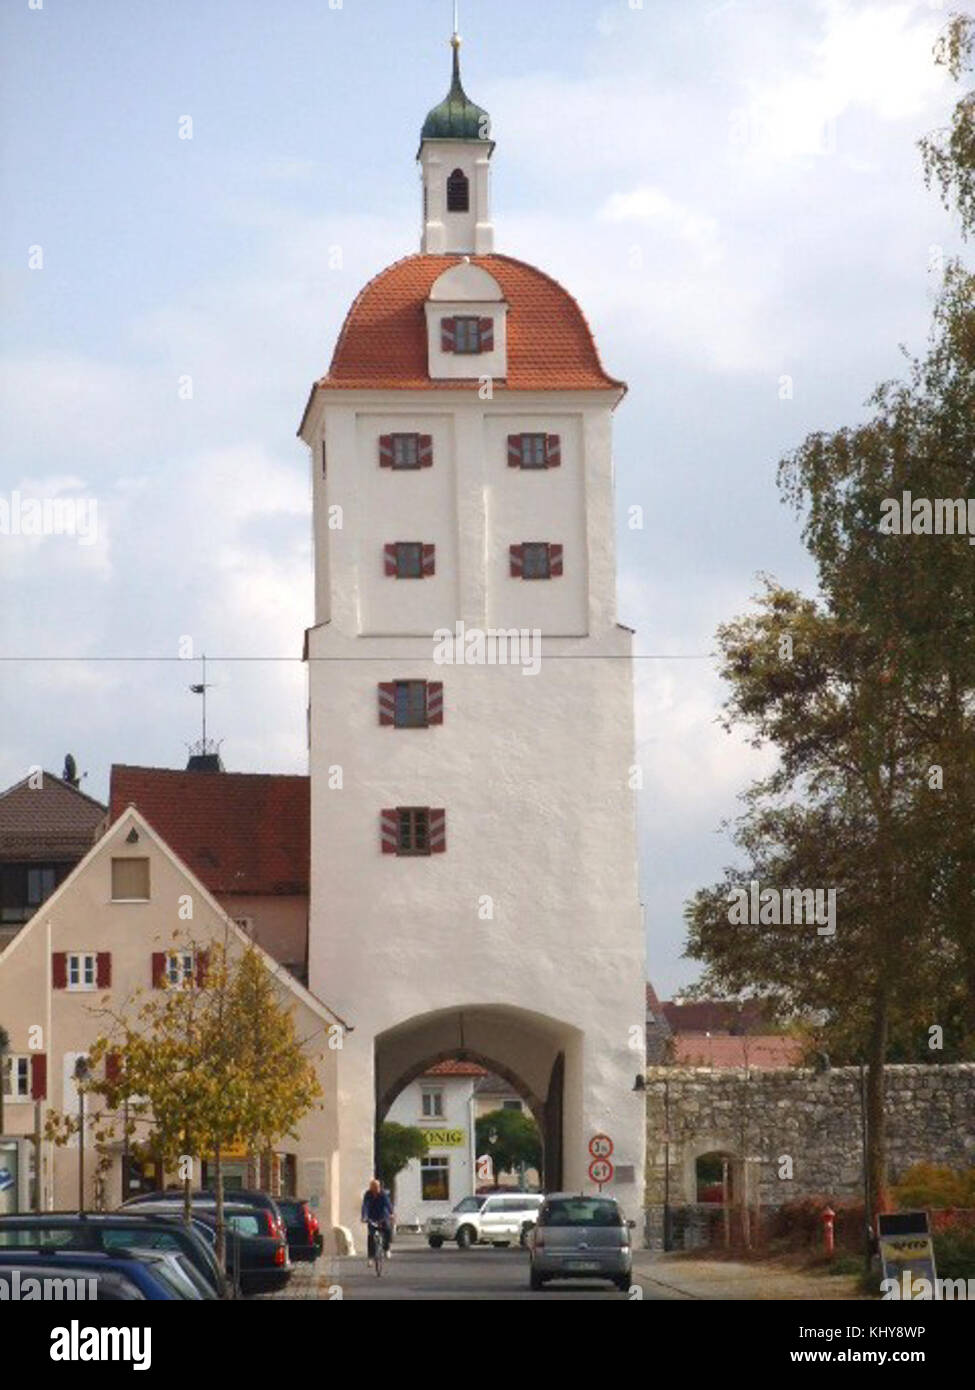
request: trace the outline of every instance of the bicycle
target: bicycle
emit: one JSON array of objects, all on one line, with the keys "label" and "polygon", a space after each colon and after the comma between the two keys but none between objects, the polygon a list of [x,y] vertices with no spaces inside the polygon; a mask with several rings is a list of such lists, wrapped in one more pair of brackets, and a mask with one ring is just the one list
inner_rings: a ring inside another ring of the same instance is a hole
[{"label": "bicycle", "polygon": [[372,1241],[372,1253],[369,1259],[374,1266],[377,1277],[382,1277],[383,1269],[386,1258],[386,1253],[383,1227],[378,1223],[368,1220],[367,1229]]}]

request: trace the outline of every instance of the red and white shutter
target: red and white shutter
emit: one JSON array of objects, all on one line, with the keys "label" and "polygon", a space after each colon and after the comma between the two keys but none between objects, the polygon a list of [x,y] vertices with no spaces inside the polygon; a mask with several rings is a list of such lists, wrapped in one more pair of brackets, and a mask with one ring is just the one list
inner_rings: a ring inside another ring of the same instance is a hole
[{"label": "red and white shutter", "polygon": [[52,957],[52,988],[57,989],[65,989],[67,985],[67,952],[53,952]]},{"label": "red and white shutter", "polygon": [[430,853],[444,852],[446,848],[446,811],[442,808],[430,808],[429,813],[429,835]]},{"label": "red and white shutter", "polygon": [[98,989],[106,989],[111,987],[111,952],[98,952],[96,960],[96,983]]},{"label": "red and white shutter", "polygon": [[510,570],[511,577],[516,577],[521,578],[523,575],[523,544],[516,544],[509,547]]},{"label": "red and white shutter", "polygon": [[165,988],[167,971],[166,966],[167,958],[165,952],[153,952],[151,958],[151,966],[152,988]]},{"label": "red and white shutter", "polygon": [[418,459],[420,468],[432,467],[433,463],[433,443],[432,436],[422,434],[418,436]]},{"label": "red and white shutter", "polygon": [[378,698],[379,720],[380,725],[395,725],[395,682],[387,682],[378,684]]},{"label": "red and white shutter", "polygon": [[512,434],[508,436],[508,444],[507,459],[509,467],[517,468],[521,468],[523,463],[522,442],[522,436],[519,434]]},{"label": "red and white shutter", "polygon": [[549,572],[551,577],[558,577],[563,575],[563,548],[562,544],[553,544],[549,544]]},{"label": "red and white shutter", "polygon": [[426,704],[427,722],[431,725],[443,723],[443,682],[437,681],[427,681],[426,686]]},{"label": "red and white shutter", "polygon": [[30,1067],[31,1100],[44,1100],[47,1096],[47,1059],[45,1053],[36,1053],[31,1056]]},{"label": "red and white shutter", "polygon": [[384,572],[386,576],[391,576],[395,577],[397,574],[397,548],[396,543],[386,543],[383,548],[384,556]]},{"label": "red and white shutter", "polygon": [[482,317],[479,321],[479,343],[481,352],[490,352],[494,350],[494,322],[492,317]]},{"label": "red and white shutter", "polygon": [[394,455],[392,435],[382,435],[379,439],[379,465],[382,467],[392,467]]},{"label": "red and white shutter", "polygon": [[557,467],[561,465],[561,453],[560,436],[556,435],[546,435],[546,467]]},{"label": "red and white shutter", "polygon": [[399,838],[399,815],[396,808],[386,808],[381,811],[381,849],[384,854],[396,854],[398,850]]},{"label": "red and white shutter", "polygon": [[435,545],[431,544],[424,544],[422,547],[422,574],[425,576],[431,576],[435,574]]},{"label": "red and white shutter", "polygon": [[446,353],[453,353],[455,350],[455,319],[452,317],[446,317],[441,319],[441,350]]},{"label": "red and white shutter", "polygon": [[209,951],[205,950],[201,950],[196,953],[195,965],[196,975],[196,987],[201,988],[205,988],[209,964]]}]

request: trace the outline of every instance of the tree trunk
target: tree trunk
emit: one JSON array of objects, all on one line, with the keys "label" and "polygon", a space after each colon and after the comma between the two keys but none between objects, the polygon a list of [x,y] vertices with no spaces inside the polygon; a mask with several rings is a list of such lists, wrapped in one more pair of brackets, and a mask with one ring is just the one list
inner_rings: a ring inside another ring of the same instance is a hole
[{"label": "tree trunk", "polygon": [[216,1176],[216,1256],[222,1271],[225,1267],[226,1251],[226,1233],[224,1217],[224,1185],[221,1158],[222,1146],[218,1140],[214,1148],[214,1160]]},{"label": "tree trunk", "polygon": [[888,1026],[888,1001],[886,983],[879,982],[875,996],[875,1011],[868,1050],[867,1099],[867,1172],[873,1210],[872,1215],[888,1209],[886,1159],[885,1072]]}]

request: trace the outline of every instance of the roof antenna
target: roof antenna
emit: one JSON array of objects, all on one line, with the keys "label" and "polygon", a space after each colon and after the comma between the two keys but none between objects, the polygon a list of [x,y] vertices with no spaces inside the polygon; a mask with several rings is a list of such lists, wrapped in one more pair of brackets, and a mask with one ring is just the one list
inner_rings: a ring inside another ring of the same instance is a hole
[{"label": "roof antenna", "polygon": [[206,731],[206,690],[213,687],[206,682],[206,658],[204,653],[202,657],[202,673],[203,679],[201,683],[189,686],[191,692],[202,696],[202,737],[203,751],[206,751],[207,736]]},{"label": "roof antenna", "polygon": [[206,658],[204,654],[201,659],[203,680],[199,683],[190,685],[189,691],[202,697],[202,737],[198,744],[189,745],[190,757],[186,770],[217,771],[223,770],[219,755],[220,741],[207,740],[206,693],[208,689],[213,688],[213,684],[206,681]]}]

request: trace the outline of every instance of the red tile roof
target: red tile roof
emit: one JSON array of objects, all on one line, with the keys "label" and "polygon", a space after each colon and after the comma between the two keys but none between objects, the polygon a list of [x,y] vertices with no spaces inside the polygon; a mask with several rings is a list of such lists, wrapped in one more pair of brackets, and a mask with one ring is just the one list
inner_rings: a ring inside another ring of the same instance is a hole
[{"label": "red tile roof", "polygon": [[184,771],[114,765],[111,774],[110,813],[112,821],[132,804],[212,893],[222,894],[299,895],[308,894],[310,843],[310,790],[307,776]]},{"label": "red tile roof", "polygon": [[425,1074],[429,1076],[472,1076],[479,1077],[488,1075],[487,1070],[479,1064],[472,1062],[449,1059],[440,1062],[429,1068]]},{"label": "red tile roof", "polygon": [[0,794],[0,859],[11,861],[78,862],[94,844],[97,829],[105,817],[106,807],[61,779],[42,771],[39,786],[32,784],[29,777]]},{"label": "red tile roof", "polygon": [[[454,256],[414,255],[396,262],[367,283],[353,303],[341,331],[327,376],[316,383],[320,389],[471,389],[470,380],[432,380],[428,374],[427,328],[424,306],[434,281],[461,258]],[[535,267],[507,256],[493,255],[470,259],[495,277],[508,304],[507,335],[508,375],[496,388],[521,391],[540,390],[625,389],[625,385],[604,373],[590,328],[576,301],[562,286]]]},{"label": "red tile roof", "polygon": [[801,1057],[801,1045],[796,1039],[781,1035],[764,1034],[747,1036],[711,1035],[681,1033],[675,1036],[673,1042],[673,1062],[678,1065],[712,1067],[719,1069],[749,1067],[756,1070],[777,1069],[799,1066]]},{"label": "red tile roof", "polygon": [[680,1004],[666,1000],[662,1005],[662,1011],[675,1034],[686,1033],[734,1033],[763,1031],[768,1028],[769,1012],[762,1000],[748,998],[739,1005],[736,1001],[701,1000]]}]

